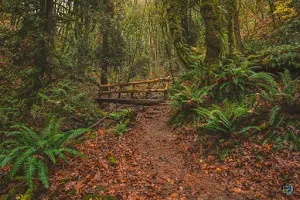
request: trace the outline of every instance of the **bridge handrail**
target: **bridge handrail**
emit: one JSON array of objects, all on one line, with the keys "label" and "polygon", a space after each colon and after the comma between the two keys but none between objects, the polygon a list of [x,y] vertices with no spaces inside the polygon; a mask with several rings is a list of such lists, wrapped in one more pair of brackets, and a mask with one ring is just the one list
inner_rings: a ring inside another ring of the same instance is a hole
[{"label": "bridge handrail", "polygon": [[126,83],[112,84],[101,85],[99,86],[100,88],[115,87],[125,86],[136,85],[142,84],[153,83],[164,81],[170,81],[170,76],[169,76],[165,78],[160,78],[148,80],[144,80],[131,82]]},{"label": "bridge handrail", "polygon": [[[111,95],[112,94],[118,94],[118,98],[120,98],[122,93],[123,94],[125,93],[129,93],[131,94],[131,98],[133,98],[135,92],[136,93],[146,93],[146,97],[147,96],[152,92],[164,93],[165,98],[166,96],[169,88],[170,80],[170,76],[169,76],[165,78],[160,78],[149,80],[136,81],[127,83],[113,84],[99,85],[99,92],[98,94],[99,96],[104,95],[108,95],[108,99]],[[151,86],[152,83],[156,83],[158,82],[165,82],[165,87],[162,89],[152,89]],[[136,85],[140,85],[142,84],[148,84],[148,87],[145,89],[136,89],[135,87]],[[132,86],[132,89],[126,89],[124,88],[128,86]],[[116,88],[116,87],[120,87],[121,88]]]}]

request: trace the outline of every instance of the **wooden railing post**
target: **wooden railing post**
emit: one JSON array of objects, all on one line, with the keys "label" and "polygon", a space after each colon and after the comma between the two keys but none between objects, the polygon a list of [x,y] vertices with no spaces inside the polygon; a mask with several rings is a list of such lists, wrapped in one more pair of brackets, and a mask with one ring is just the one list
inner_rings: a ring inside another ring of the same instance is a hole
[{"label": "wooden railing post", "polygon": [[150,91],[149,91],[151,88],[151,83],[148,83],[148,88],[147,86],[148,91],[146,93],[146,98],[149,98],[150,94]]},{"label": "wooden railing post", "polygon": [[[112,87],[108,87],[108,91],[111,92],[112,91]],[[110,98],[111,97],[111,93],[108,93],[108,98]]]},{"label": "wooden railing post", "polygon": [[170,76],[168,76],[166,80],[166,83],[164,95],[164,99],[167,99],[168,92],[170,80]]},{"label": "wooden railing post", "polygon": [[120,90],[118,94],[118,98],[120,99],[122,90],[123,90],[123,86],[121,84],[120,89]]},{"label": "wooden railing post", "polygon": [[132,100],[134,96],[135,87],[134,83],[132,86],[132,91],[131,96]]}]

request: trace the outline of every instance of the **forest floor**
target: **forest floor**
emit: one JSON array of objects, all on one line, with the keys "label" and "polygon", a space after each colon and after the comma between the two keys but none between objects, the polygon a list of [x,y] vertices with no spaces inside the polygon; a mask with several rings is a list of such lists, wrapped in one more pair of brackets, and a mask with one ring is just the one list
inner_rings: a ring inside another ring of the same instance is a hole
[{"label": "forest floor", "polygon": [[[52,185],[47,193],[43,194],[42,199],[94,199],[102,197],[102,199],[160,199],[212,199],[216,200],[221,199],[282,199],[280,188],[281,182],[274,180],[279,174],[274,174],[270,178],[273,182],[268,183],[269,179],[265,180],[263,176],[269,176],[263,168],[249,169],[252,160],[241,160],[240,163],[249,162],[249,165],[241,165],[229,171],[230,163],[221,162],[209,155],[207,159],[199,157],[199,142],[194,134],[186,134],[174,131],[167,125],[170,114],[170,108],[166,105],[151,106],[146,111],[138,113],[131,130],[122,137],[117,136],[101,129],[86,136],[83,142],[74,146],[87,156],[81,159],[75,158],[67,164],[62,163],[52,169],[50,181]],[[299,172],[299,154],[289,154],[288,157],[296,158],[293,163],[287,163],[292,169],[297,179]],[[287,199],[297,199],[297,196],[291,196]],[[261,180],[256,182],[252,178]]]}]

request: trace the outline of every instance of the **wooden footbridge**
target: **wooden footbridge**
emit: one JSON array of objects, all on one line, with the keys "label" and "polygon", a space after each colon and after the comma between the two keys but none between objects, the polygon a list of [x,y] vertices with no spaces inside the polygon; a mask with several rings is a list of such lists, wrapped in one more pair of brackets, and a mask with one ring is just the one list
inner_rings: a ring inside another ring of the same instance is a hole
[{"label": "wooden footbridge", "polygon": [[[95,100],[98,102],[118,103],[123,104],[151,105],[158,104],[166,101],[170,83],[170,76],[165,78],[160,78],[149,80],[144,80],[131,82],[127,83],[115,84],[99,85],[99,97]],[[153,93],[158,94],[154,100]]]}]

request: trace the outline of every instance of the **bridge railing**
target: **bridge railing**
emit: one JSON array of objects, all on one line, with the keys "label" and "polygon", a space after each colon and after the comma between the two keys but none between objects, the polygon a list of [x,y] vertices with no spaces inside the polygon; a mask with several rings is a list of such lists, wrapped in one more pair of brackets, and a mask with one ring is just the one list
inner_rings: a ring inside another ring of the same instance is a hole
[{"label": "bridge railing", "polygon": [[[102,97],[103,95],[107,95],[107,98],[111,98],[112,94],[117,94],[117,98],[121,98],[121,94],[130,94],[130,97],[133,98],[135,93],[144,93],[146,94],[146,98],[148,98],[151,93],[163,93],[165,98],[167,95],[167,93],[169,89],[170,80],[170,76],[169,76],[165,78],[160,78],[149,80],[136,81],[127,83],[114,84],[100,85],[99,88],[99,97]],[[153,88],[155,84],[160,84],[162,88]],[[140,88],[138,87],[141,86]]]}]

